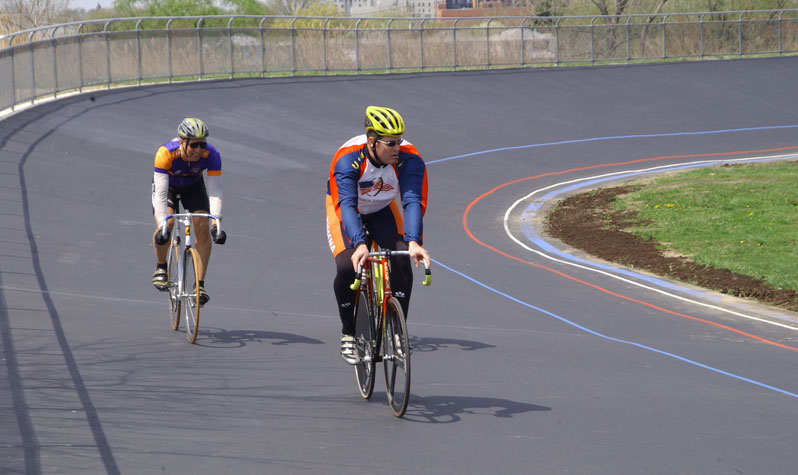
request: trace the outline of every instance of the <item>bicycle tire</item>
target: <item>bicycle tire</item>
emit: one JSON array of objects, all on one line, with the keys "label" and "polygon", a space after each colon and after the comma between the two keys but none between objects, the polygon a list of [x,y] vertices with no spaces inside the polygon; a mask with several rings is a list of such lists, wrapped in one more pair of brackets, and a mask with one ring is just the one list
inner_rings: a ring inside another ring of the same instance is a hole
[{"label": "bicycle tire", "polygon": [[383,331],[383,365],[388,403],[394,416],[399,417],[403,416],[408,405],[410,394],[411,368],[410,359],[409,337],[403,312],[399,302],[390,296],[386,306],[386,312]]},{"label": "bicycle tire", "polygon": [[376,345],[374,344],[375,338],[371,331],[373,326],[370,322],[373,317],[371,307],[369,304],[368,293],[366,290],[360,290],[356,299],[355,318],[355,343],[358,356],[358,361],[355,365],[355,372],[356,380],[361,396],[365,399],[369,399],[373,392],[375,381],[376,359]]},{"label": "bicycle tire", "polygon": [[186,321],[186,332],[187,340],[193,344],[197,337],[200,312],[199,277],[198,271],[199,267],[199,257],[197,251],[192,248],[188,248],[185,253],[184,266],[185,264],[184,279],[184,287],[183,304]]},{"label": "bicycle tire", "polygon": [[167,264],[167,287],[169,300],[170,314],[170,326],[172,330],[178,330],[181,314],[181,300],[178,294],[179,290],[177,280],[178,276],[177,267],[177,259],[179,248],[177,243],[173,242],[168,251]]}]

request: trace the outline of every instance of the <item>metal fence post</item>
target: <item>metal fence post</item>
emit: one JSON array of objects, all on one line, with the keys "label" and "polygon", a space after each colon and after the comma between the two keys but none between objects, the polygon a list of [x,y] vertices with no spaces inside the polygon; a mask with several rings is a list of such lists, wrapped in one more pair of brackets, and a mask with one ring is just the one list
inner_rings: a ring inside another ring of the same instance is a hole
[{"label": "metal fence post", "polygon": [[296,71],[295,48],[295,30],[294,25],[298,18],[294,18],[290,24],[291,42],[291,68],[292,76],[296,76]]},{"label": "metal fence post", "polygon": [[168,59],[167,57],[168,69],[168,83],[171,84],[173,75],[172,68],[172,59],[171,50],[172,52],[171,43],[171,33],[170,26],[173,19],[171,17],[167,22],[166,26],[167,48],[167,53]]},{"label": "metal fence post", "polygon": [[742,22],[743,12],[741,12],[738,18],[738,55],[742,57],[743,51],[743,41],[742,26]]},{"label": "metal fence post", "polygon": [[259,23],[260,43],[260,53],[261,77],[265,77],[265,71],[266,69],[264,57],[265,55],[265,45],[263,24],[267,17],[263,17]]},{"label": "metal fence post", "polygon": [[627,65],[629,63],[631,58],[630,49],[630,22],[632,17],[628,15],[626,23],[626,61]]},{"label": "metal fence post", "polygon": [[359,47],[359,41],[360,37],[359,32],[359,25],[363,18],[359,18],[355,25],[355,58],[356,74],[360,74]]},{"label": "metal fence post", "polygon": [[105,23],[103,30],[103,35],[105,39],[106,51],[106,89],[110,90],[111,78],[110,53],[110,40],[109,36],[108,27],[111,21]]},{"label": "metal fence post", "polygon": [[198,58],[197,56],[198,65],[199,81],[203,81],[203,73],[202,46],[202,25],[204,21],[204,17],[200,17],[197,24],[196,28],[197,32],[197,50]]},{"label": "metal fence post", "polygon": [[521,68],[525,67],[526,63],[525,58],[525,43],[524,32],[525,28],[524,27],[526,20],[526,18],[524,18],[521,23],[520,28],[521,51]]},{"label": "metal fence post", "polygon": [[55,38],[55,33],[59,27],[55,26],[52,31],[51,35],[52,55],[53,59],[52,63],[53,67],[53,92],[54,98],[57,98],[58,88],[57,60],[57,41]]},{"label": "metal fence post", "polygon": [[420,60],[421,71],[424,72],[424,44],[423,40],[424,36],[424,25],[425,19],[422,20],[419,26],[419,32],[420,52],[420,56],[419,60]]},{"label": "metal fence post", "polygon": [[595,51],[594,28],[594,24],[595,20],[595,16],[591,18],[590,27],[590,35],[591,57],[591,64],[595,64]]},{"label": "metal fence post", "polygon": [[389,67],[388,66],[389,73],[393,73],[392,56],[391,33],[391,25],[394,20],[393,18],[389,20],[387,27],[387,43]]},{"label": "metal fence post", "polygon": [[79,86],[78,91],[82,92],[84,83],[83,79],[82,56],[82,35],[80,34],[83,27],[83,22],[77,27],[77,45],[78,43],[77,54],[78,58],[77,60],[78,66],[79,82]]},{"label": "metal fence post", "polygon": [[704,54],[704,14],[703,14],[699,17],[700,33],[700,58],[702,58],[703,60]]},{"label": "metal fence post", "polygon": [[457,23],[460,19],[458,18],[454,20],[452,28],[453,53],[453,70],[456,71],[457,69],[457,34],[456,36],[457,30]]},{"label": "metal fence post", "polygon": [[31,91],[30,103],[33,104],[36,97],[36,65],[33,59],[33,32],[28,33],[28,48],[30,51],[30,93]]},{"label": "metal fence post", "polygon": [[15,36],[12,35],[9,39],[8,43],[8,47],[10,51],[10,60],[11,82],[11,88],[12,94],[11,109],[12,113],[15,109],[16,99],[17,95],[16,91],[15,70],[15,65],[14,67],[15,60],[14,55],[13,40]]},{"label": "metal fence post", "polygon": [[560,60],[559,37],[559,24],[562,19],[558,17],[555,23],[555,66],[560,67]]},{"label": "metal fence post", "polygon": [[137,22],[135,27],[136,31],[136,45],[137,67],[137,84],[141,87],[142,79],[142,63],[140,31],[140,25],[142,21],[140,18]]},{"label": "metal fence post", "polygon": [[232,23],[236,16],[232,16],[229,20],[227,24],[227,28],[229,47],[230,61],[229,59],[230,73],[229,78],[232,79],[234,75],[234,62],[233,58],[234,56],[234,52],[232,36]]}]

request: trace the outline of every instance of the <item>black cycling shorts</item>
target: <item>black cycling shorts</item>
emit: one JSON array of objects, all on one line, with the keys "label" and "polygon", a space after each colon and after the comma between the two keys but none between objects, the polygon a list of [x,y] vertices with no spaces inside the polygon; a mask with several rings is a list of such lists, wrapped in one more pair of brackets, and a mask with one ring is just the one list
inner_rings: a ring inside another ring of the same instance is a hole
[{"label": "black cycling shorts", "polygon": [[[200,181],[186,187],[178,187],[168,186],[167,202],[168,208],[172,209],[174,214],[179,213],[181,204],[186,211],[191,212],[196,212],[200,211],[209,212],[210,207],[208,194],[203,179],[198,180]],[[153,206],[153,215],[155,210]]]}]

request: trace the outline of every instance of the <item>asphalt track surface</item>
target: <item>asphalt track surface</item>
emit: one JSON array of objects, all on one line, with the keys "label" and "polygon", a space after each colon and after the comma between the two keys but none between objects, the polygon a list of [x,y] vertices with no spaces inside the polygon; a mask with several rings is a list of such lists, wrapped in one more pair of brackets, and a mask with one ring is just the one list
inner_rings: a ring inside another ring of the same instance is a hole
[{"label": "asphalt track surface", "polygon": [[[542,240],[534,224],[546,202],[573,187],[601,186],[591,176],[706,160],[783,156],[798,152],[797,58],[657,65],[377,77],[241,80],[123,89],[74,96],[21,111],[0,122],[0,346],[4,363],[0,368],[0,473],[134,473],[490,473],[657,474],[796,473],[798,432],[798,320],[795,316],[584,261],[580,266],[557,244]],[[363,110],[370,104],[394,106],[406,117],[407,135],[427,160],[430,188],[424,240],[434,259],[432,287],[421,287],[418,273],[408,322],[414,348],[411,401],[404,419],[393,418],[386,404],[381,368],[372,400],[359,397],[352,370],[338,355],[339,324],[332,291],[334,266],[325,240],[323,198],[331,155],[343,141],[361,132]],[[225,246],[215,246],[206,283],[212,299],[203,311],[196,345],[169,329],[166,298],[149,284],[154,264],[150,194],[153,155],[184,116],[204,117],[223,156]]]}]

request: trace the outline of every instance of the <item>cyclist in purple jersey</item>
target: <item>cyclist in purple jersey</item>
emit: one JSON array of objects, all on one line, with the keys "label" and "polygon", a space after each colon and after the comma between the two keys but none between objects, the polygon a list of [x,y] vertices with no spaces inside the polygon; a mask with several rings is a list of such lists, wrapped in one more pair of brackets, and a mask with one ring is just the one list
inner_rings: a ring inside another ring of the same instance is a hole
[{"label": "cyclist in purple jersey", "polygon": [[[167,291],[167,256],[169,235],[160,235],[160,227],[166,215],[178,213],[181,202],[186,211],[194,213],[209,213],[221,218],[222,204],[221,160],[219,152],[206,140],[209,134],[207,125],[198,118],[186,118],[178,125],[178,136],[159,147],[155,156],[152,190],[152,207],[156,225],[153,241],[156,253],[156,269],[153,275],[153,284],[158,290]],[[201,306],[208,302],[209,296],[204,287],[204,280],[211,253],[211,237],[217,244],[224,244],[226,237],[224,231],[218,232],[216,223],[209,229],[208,218],[194,218],[193,223],[196,234],[196,248],[200,257],[200,265],[198,270]],[[203,175],[207,173],[207,188]]]}]

